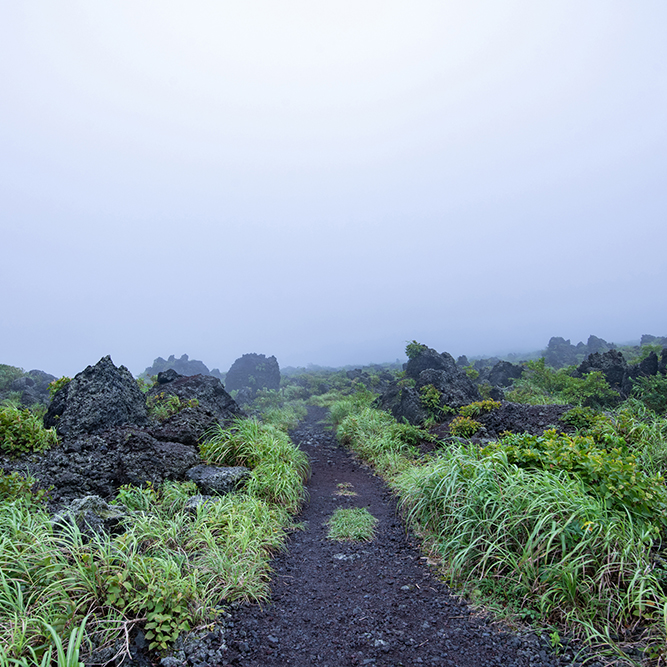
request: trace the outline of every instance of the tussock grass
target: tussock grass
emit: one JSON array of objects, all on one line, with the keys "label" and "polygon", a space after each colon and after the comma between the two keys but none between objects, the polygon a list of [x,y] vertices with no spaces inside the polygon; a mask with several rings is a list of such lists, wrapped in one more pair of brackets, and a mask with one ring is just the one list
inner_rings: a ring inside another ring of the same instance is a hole
[{"label": "tussock grass", "polygon": [[293,513],[299,510],[305,498],[305,490],[303,484],[308,478],[310,473],[310,465],[306,454],[293,445],[286,433],[269,424],[264,424],[254,419],[238,420],[229,428],[217,427],[201,448],[202,457],[209,463],[216,465],[239,465],[246,466],[252,470],[251,478],[246,484],[246,491],[250,494],[281,505]]},{"label": "tussock grass", "polygon": [[215,619],[220,604],[236,600],[262,601],[269,596],[270,555],[283,548],[287,532],[291,527],[291,514],[299,508],[304,497],[303,483],[309,472],[307,457],[294,447],[283,430],[247,419],[214,434],[204,448],[211,462],[248,465],[254,472],[244,490],[186,510],[186,503],[198,491],[193,483],[166,482],[160,487],[122,487],[116,501],[127,509],[122,535],[83,535],[74,524],[53,525],[49,514],[29,496],[0,503],[0,647],[0,666],[18,664],[28,667],[46,660],[51,647],[65,646],[64,639],[84,623],[85,629],[73,636],[87,660],[92,649],[123,643],[126,628],[141,624],[152,649],[164,650],[182,632]]},{"label": "tussock grass", "polygon": [[339,541],[354,541],[369,542],[373,540],[375,536],[375,528],[378,522],[366,508],[355,508],[337,509],[327,523],[328,527],[328,539]]},{"label": "tussock grass", "polygon": [[[659,557],[662,541],[659,523],[642,520],[620,506],[613,508],[604,494],[595,494],[573,473],[558,469],[557,462],[547,469],[521,468],[509,462],[502,448],[488,447],[483,451],[471,444],[453,445],[435,455],[420,459],[390,415],[368,407],[355,410],[349,404],[332,411],[341,416],[337,432],[339,439],[380,472],[399,496],[407,520],[442,559],[443,575],[474,597],[498,602],[523,619],[562,627],[610,648],[633,642],[641,648],[650,645],[653,657],[665,656],[666,598],[667,563]],[[637,406],[630,405],[634,418],[620,411],[594,427],[606,429],[615,445],[623,428],[637,437],[628,445],[655,467],[650,472],[663,473],[665,468],[658,462],[665,447],[661,420],[637,416]]]}]

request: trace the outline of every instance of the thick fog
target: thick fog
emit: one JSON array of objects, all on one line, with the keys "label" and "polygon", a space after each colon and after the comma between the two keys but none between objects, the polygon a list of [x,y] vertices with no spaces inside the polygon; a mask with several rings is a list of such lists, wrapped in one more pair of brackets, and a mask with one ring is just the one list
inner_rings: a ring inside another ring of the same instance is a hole
[{"label": "thick fog", "polygon": [[187,354],[223,371],[243,352],[275,354],[281,365],[369,363],[402,359],[406,340],[415,339],[456,356],[543,349],[552,335],[585,341],[591,333],[620,344],[646,333],[667,336],[665,308],[667,217],[667,5],[662,1],[567,0],[339,1],[162,2],[147,0],[4,2],[0,8],[0,188],[2,311],[0,327],[0,362],[70,376],[107,354],[138,374],[158,356]]}]

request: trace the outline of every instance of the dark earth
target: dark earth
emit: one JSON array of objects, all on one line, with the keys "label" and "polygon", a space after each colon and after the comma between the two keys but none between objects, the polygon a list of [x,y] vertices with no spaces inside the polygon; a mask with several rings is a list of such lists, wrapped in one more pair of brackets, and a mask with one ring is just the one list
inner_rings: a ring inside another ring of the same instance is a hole
[{"label": "dark earth", "polygon": [[[293,441],[311,457],[312,475],[308,488],[310,499],[299,518],[305,529],[295,532],[288,543],[288,550],[275,558],[271,600],[263,605],[239,605],[225,624],[224,641],[227,650],[221,648],[221,635],[212,635],[209,661],[204,650],[191,662],[249,667],[279,665],[317,665],[323,667],[368,665],[381,666],[419,665],[470,666],[547,666],[583,664],[570,648],[562,648],[558,654],[551,652],[549,638],[530,631],[514,632],[482,611],[470,606],[445,586],[401,521],[394,498],[382,480],[346,452],[323,422],[326,410],[312,407],[306,420],[291,434]],[[364,507],[379,520],[375,541],[368,543],[333,542],[327,538],[326,521],[338,507]],[[339,495],[341,490],[353,491],[356,495]],[[589,657],[586,665],[601,665]]]}]

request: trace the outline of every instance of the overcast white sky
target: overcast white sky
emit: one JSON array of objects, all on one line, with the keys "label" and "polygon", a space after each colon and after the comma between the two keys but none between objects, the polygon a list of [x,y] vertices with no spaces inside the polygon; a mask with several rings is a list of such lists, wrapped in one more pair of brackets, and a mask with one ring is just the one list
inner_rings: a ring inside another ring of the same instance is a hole
[{"label": "overcast white sky", "polygon": [[2,285],[0,362],[72,375],[107,353],[137,374],[159,356],[188,354],[224,371],[243,352],[275,354],[282,365],[368,363],[402,358],[406,340],[415,339],[455,355],[539,349],[554,335],[584,341],[591,333],[616,342],[667,333],[665,290],[667,283],[667,4],[662,0],[583,0],[294,1],[25,0],[0,3],[0,278]]}]

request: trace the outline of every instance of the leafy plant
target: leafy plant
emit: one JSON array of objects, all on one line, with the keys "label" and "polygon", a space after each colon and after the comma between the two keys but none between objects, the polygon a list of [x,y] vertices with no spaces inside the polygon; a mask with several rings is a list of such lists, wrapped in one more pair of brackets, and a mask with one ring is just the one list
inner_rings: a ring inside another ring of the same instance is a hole
[{"label": "leafy plant", "polygon": [[452,408],[446,405],[441,405],[442,396],[439,390],[431,384],[420,387],[420,401],[422,405],[427,411],[431,420],[435,423],[442,420],[444,416],[453,412]]},{"label": "leafy plant", "polygon": [[661,415],[667,413],[667,376],[659,375],[643,377],[638,377],[633,386],[632,394],[654,412]]},{"label": "leafy plant", "polygon": [[635,456],[628,452],[624,442],[618,437],[614,443],[615,447],[606,449],[589,436],[559,434],[553,429],[539,436],[508,434],[498,443],[492,443],[482,450],[483,455],[491,455],[501,450],[509,462],[523,468],[563,471],[580,480],[588,491],[600,498],[607,508],[624,513],[630,512],[635,520],[652,523],[662,529],[667,527],[667,492],[661,475],[648,476],[639,469]]},{"label": "leafy plant", "polygon": [[470,380],[475,381],[479,379],[479,372],[475,368],[471,366],[464,367],[464,371]]},{"label": "leafy plant", "polygon": [[428,346],[419,343],[415,340],[407,343],[405,351],[407,356],[410,360],[414,359],[424,352],[428,350]]},{"label": "leafy plant", "polygon": [[58,443],[57,435],[54,429],[45,429],[41,420],[28,409],[8,406],[0,408],[0,449],[12,455],[18,455],[24,453],[42,451]]},{"label": "leafy plant", "polygon": [[452,420],[449,425],[449,430],[452,436],[465,438],[469,438],[476,434],[482,427],[482,424],[473,419],[469,416],[463,416],[459,415]]},{"label": "leafy plant", "polygon": [[152,375],[154,376],[148,377],[140,376],[135,379],[138,385],[140,390],[145,394],[152,388],[157,385],[157,375]]},{"label": "leafy plant", "polygon": [[375,535],[375,528],[378,522],[376,518],[371,515],[367,509],[358,507],[354,508],[341,508],[337,509],[327,523],[328,527],[328,539],[339,541],[358,541],[369,542],[373,540]]},{"label": "leafy plant", "polygon": [[556,403],[600,407],[616,405],[620,400],[617,392],[610,388],[601,371],[595,371],[587,374],[582,378],[572,377],[573,367],[568,367],[555,370],[547,366],[543,357],[535,361],[528,361],[526,370],[521,378],[515,380],[511,391],[506,394],[509,401],[532,404]]},{"label": "leafy plant", "polygon": [[31,477],[24,477],[18,472],[5,473],[0,469],[0,502],[12,502],[19,499],[37,503],[43,501],[48,492],[44,489],[35,490],[36,480]]},{"label": "leafy plant", "polygon": [[501,407],[501,403],[487,398],[486,400],[474,402],[464,406],[459,409],[459,415],[466,417],[476,417]]},{"label": "leafy plant", "polygon": [[561,419],[561,421],[571,426],[579,431],[584,431],[591,428],[595,424],[599,417],[599,413],[595,410],[589,407],[575,407],[564,413]]},{"label": "leafy plant", "polygon": [[71,382],[71,377],[63,376],[53,381],[48,385],[49,389],[49,394],[52,399],[55,393]]}]

